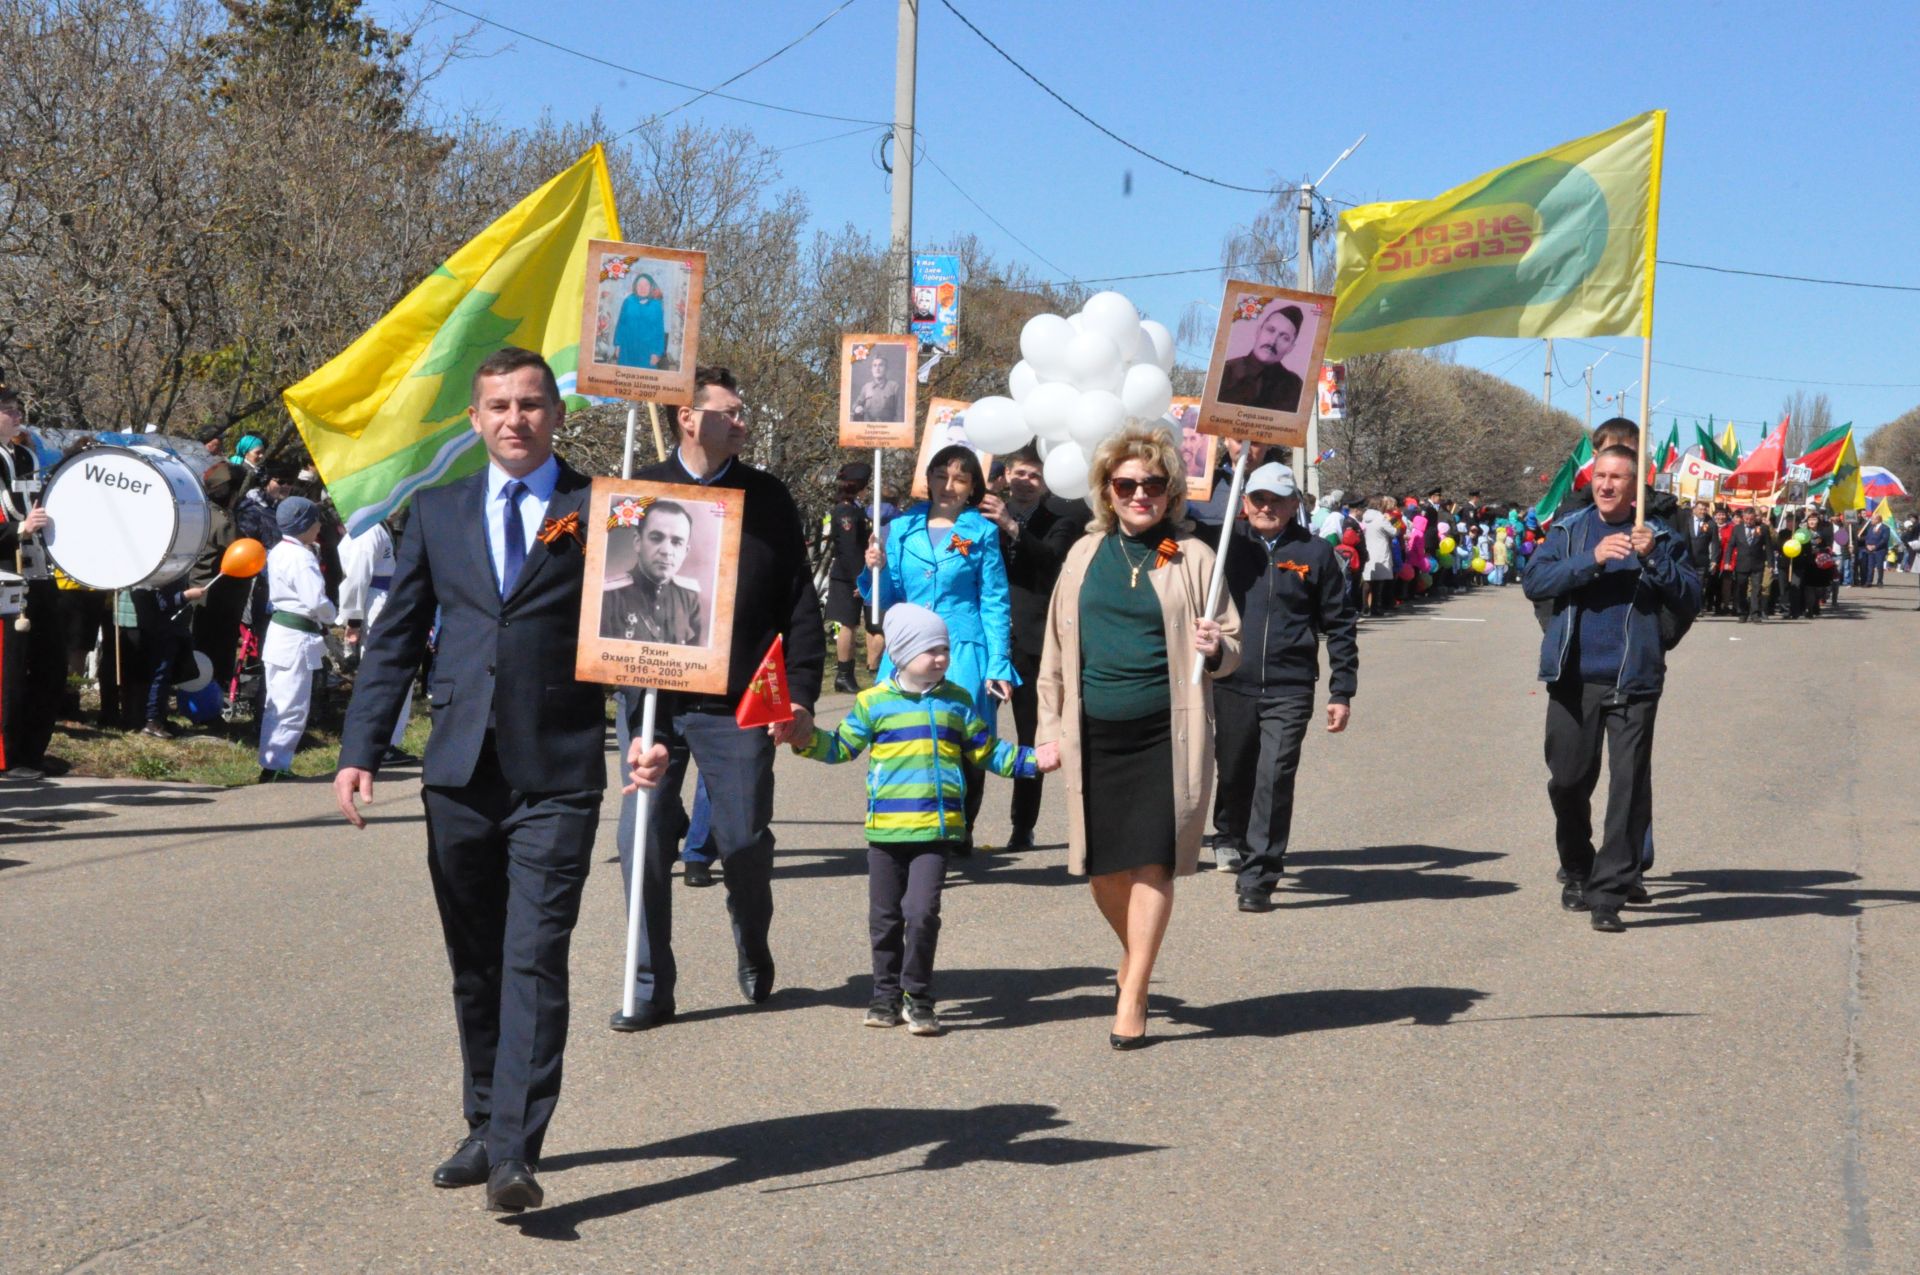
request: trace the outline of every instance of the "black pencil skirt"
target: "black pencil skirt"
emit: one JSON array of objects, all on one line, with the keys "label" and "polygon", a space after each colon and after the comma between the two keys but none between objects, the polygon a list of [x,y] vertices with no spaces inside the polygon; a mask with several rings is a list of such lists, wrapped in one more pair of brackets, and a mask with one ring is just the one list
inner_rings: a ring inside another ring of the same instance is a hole
[{"label": "black pencil skirt", "polygon": [[1098,875],[1152,865],[1174,868],[1176,819],[1172,786],[1173,771],[1170,709],[1122,722],[1083,717],[1082,758],[1088,874]]}]

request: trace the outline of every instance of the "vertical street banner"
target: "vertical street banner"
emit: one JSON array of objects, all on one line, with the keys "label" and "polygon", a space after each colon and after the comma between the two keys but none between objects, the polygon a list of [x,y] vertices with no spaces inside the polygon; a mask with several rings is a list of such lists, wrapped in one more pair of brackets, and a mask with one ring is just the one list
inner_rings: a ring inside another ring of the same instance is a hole
[{"label": "vertical street banner", "polygon": [[472,373],[488,355],[510,344],[545,356],[570,407],[585,407],[577,382],[589,242],[620,237],[605,152],[597,144],[568,169],[547,182],[465,244],[339,355],[283,393],[283,400],[350,532],[359,534],[401,507],[416,491],[474,473],[485,461],[467,417]]},{"label": "vertical street banner", "polygon": [[1324,362],[1321,366],[1318,381],[1318,412],[1320,419],[1324,421],[1344,419],[1346,380],[1344,364],[1334,362]]},{"label": "vertical street banner", "polygon": [[1370,204],[1341,214],[1336,289],[1338,300],[1327,357],[1430,346],[1471,337],[1651,336],[1656,237],[1665,113],[1657,110],[1478,177],[1432,199]]},{"label": "vertical street banner", "polygon": [[950,354],[954,353],[959,311],[959,258],[952,254],[915,254],[912,260],[909,317],[909,331],[923,343]]}]

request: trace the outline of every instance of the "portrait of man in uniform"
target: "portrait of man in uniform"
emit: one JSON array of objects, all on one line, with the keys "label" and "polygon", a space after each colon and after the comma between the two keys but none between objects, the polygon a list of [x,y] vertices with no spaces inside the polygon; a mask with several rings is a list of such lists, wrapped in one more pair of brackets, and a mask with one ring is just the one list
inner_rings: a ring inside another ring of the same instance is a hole
[{"label": "portrait of man in uniform", "polygon": [[1289,413],[1298,410],[1303,383],[1301,376],[1284,365],[1298,342],[1306,318],[1300,305],[1277,300],[1261,313],[1250,352],[1225,362],[1217,399],[1223,403]]},{"label": "portrait of man in uniform", "polygon": [[850,411],[853,420],[862,422],[891,423],[904,421],[903,376],[904,354],[898,346],[874,346],[859,361],[861,369],[857,376]]},{"label": "portrait of man in uniform", "polygon": [[685,506],[672,500],[654,500],[636,526],[615,528],[609,532],[609,552],[618,550],[621,537],[630,539],[634,563],[624,582],[618,576],[607,579],[601,606],[600,636],[607,639],[700,647],[706,644],[705,614],[698,582],[679,575],[693,545],[695,518]]}]

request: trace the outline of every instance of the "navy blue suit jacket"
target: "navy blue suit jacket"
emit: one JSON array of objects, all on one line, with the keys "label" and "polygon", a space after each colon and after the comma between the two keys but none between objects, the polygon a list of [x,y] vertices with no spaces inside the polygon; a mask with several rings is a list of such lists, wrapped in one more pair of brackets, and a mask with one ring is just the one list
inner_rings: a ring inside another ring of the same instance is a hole
[{"label": "navy blue suit jacket", "polygon": [[[418,494],[400,542],[392,588],[367,642],[343,732],[339,765],[376,771],[438,614],[440,627],[429,687],[434,723],[424,760],[423,782],[432,786],[463,786],[471,780],[491,721],[504,777],[517,792],[602,791],[606,784],[604,689],[573,678],[585,558],[584,544],[570,536],[533,544],[511,594],[501,599],[485,527],[486,470],[471,477]],[[556,519],[584,511],[591,480],[563,464],[545,516]]]}]

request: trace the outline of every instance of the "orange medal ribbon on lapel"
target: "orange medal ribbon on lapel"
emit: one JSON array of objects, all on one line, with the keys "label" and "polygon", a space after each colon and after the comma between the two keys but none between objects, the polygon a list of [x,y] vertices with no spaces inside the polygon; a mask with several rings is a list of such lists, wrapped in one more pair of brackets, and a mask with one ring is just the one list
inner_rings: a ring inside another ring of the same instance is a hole
[{"label": "orange medal ribbon on lapel", "polygon": [[551,547],[563,537],[569,536],[584,544],[578,512],[567,513],[563,518],[546,518],[536,538],[541,542]]},{"label": "orange medal ribbon on lapel", "polygon": [[1307,578],[1310,572],[1309,564],[1287,560],[1275,562],[1274,565],[1277,570],[1290,571],[1301,577],[1303,581]]},{"label": "orange medal ribbon on lapel", "polygon": [[964,557],[970,556],[970,551],[974,544],[972,540],[966,539],[955,533],[950,540],[949,548],[957,552]]},{"label": "orange medal ribbon on lapel", "polygon": [[1155,559],[1155,569],[1161,569],[1178,557],[1180,552],[1177,542],[1171,538],[1166,538],[1161,541],[1156,550]]}]

